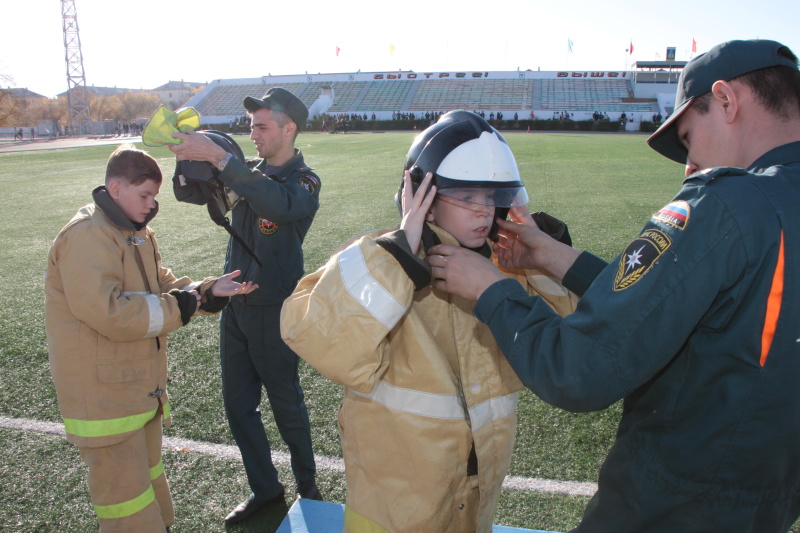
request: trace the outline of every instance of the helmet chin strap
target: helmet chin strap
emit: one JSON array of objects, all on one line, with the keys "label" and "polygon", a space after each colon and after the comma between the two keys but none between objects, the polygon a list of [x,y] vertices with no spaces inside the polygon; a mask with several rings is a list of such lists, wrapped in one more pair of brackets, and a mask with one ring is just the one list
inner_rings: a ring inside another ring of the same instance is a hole
[{"label": "helmet chin strap", "polygon": [[492,252],[492,248],[488,243],[484,242],[484,244],[479,247],[475,248],[468,248],[468,249],[477,253],[487,258],[491,258]]},{"label": "helmet chin strap", "polygon": [[441,244],[441,241],[437,234],[433,231],[427,222],[424,221],[421,235],[421,239],[425,252],[434,246]]}]

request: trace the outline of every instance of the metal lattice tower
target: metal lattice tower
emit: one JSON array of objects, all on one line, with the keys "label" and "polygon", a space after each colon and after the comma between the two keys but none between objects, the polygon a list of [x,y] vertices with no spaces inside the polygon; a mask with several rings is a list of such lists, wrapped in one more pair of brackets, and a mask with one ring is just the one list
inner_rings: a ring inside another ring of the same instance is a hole
[{"label": "metal lattice tower", "polygon": [[76,133],[86,133],[90,122],[89,95],[86,85],[75,4],[75,0],[61,0],[68,90],[69,123]]}]

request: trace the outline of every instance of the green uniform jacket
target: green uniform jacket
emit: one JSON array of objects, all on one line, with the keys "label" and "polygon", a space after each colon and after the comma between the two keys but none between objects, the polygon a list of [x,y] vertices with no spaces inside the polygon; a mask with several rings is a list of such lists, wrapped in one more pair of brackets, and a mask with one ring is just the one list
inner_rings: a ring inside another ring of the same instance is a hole
[{"label": "green uniform jacket", "polygon": [[251,163],[253,170],[237,160],[232,160],[218,178],[241,197],[232,211],[231,226],[252,249],[261,262],[261,267],[240,244],[230,238],[225,263],[226,272],[238,269],[242,271],[240,279],[253,281],[259,285],[259,289],[241,298],[252,305],[280,304],[291,294],[298,281],[304,274],[302,244],[319,206],[320,180],[304,162],[302,153],[298,150],[293,158],[269,176],[264,176],[265,160],[257,160]]},{"label": "green uniform jacket", "polygon": [[[600,471],[598,492],[588,506],[577,532],[656,533],[780,533],[787,531],[800,514],[800,230],[800,141],[764,153],[749,169],[713,168],[686,178],[682,191],[649,221],[638,238],[595,278],[580,300],[577,310],[566,318],[557,317],[539,298],[532,298],[515,281],[503,280],[486,289],[474,308],[478,318],[489,325],[502,350],[526,386],[549,403],[574,411],[598,410],[624,398],[624,410],[616,441]],[[577,278],[592,278],[586,271]]]}]

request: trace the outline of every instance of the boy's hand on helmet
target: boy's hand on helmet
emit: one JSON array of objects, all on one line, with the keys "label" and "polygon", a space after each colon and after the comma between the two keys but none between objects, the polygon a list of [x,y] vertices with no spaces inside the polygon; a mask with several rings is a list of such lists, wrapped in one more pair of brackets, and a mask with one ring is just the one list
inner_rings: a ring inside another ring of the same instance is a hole
[{"label": "boy's hand on helmet", "polygon": [[414,193],[410,172],[404,171],[404,182],[401,200],[402,204],[403,216],[400,226],[404,231],[407,240],[413,253],[418,253],[423,227],[425,220],[436,194],[436,186],[429,187],[432,177],[432,173],[428,173],[420,184],[416,192]]}]

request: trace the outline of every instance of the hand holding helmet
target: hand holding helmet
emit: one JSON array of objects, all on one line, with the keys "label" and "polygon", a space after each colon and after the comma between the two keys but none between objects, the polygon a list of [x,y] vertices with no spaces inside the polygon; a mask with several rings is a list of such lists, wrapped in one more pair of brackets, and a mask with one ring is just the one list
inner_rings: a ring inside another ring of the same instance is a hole
[{"label": "hand holding helmet", "polygon": [[186,132],[188,133],[174,132],[171,137],[182,140],[181,144],[168,145],[168,148],[175,154],[178,161],[190,160],[193,161],[204,161],[216,165],[219,161],[223,159],[228,152],[223,148],[212,140],[202,132]]},{"label": "hand holding helmet", "polygon": [[426,216],[436,194],[436,186],[428,187],[434,175],[428,173],[416,190],[412,186],[409,171],[404,171],[404,185],[402,189],[402,208],[403,218],[399,227],[404,230],[406,238],[412,251],[415,255],[418,251]]},{"label": "hand holding helmet", "polygon": [[208,130],[189,134],[175,133],[174,137],[183,139],[183,144],[169,146],[170,150],[176,153],[177,162],[173,179],[173,189],[177,200],[200,205],[206,205],[210,216],[215,223],[224,227],[228,232],[254,259],[261,267],[261,262],[252,251],[249,245],[242,240],[232,227],[226,215],[232,210],[238,201],[238,195],[224,184],[219,178],[221,171],[216,164],[228,155],[245,164],[245,157],[240,147],[229,135],[218,131]]}]

